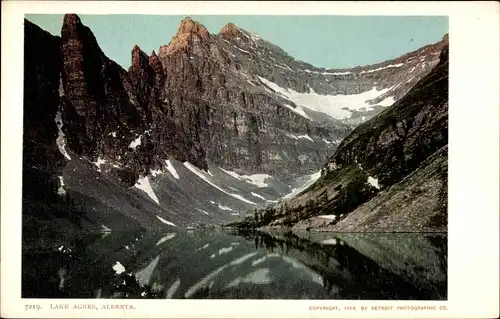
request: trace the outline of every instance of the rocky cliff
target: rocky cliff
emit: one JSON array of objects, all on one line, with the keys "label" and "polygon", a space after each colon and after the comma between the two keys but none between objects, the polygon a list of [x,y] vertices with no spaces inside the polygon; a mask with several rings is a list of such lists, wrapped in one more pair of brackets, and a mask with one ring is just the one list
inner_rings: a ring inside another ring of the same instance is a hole
[{"label": "rocky cliff", "polygon": [[[53,36],[25,19],[23,198],[26,223],[48,223],[56,219],[65,224],[68,218],[85,227],[109,228],[103,225],[150,227],[159,223],[169,227],[184,226],[194,222],[210,223],[235,219],[241,212],[273,202],[300,186],[300,182],[318,170],[357,124],[367,120],[399,99],[435,66],[447,39],[393,60],[374,65],[345,70],[324,70],[294,59],[277,46],[230,23],[223,27],[218,34],[210,34],[204,26],[188,18],[183,19],[176,34],[169,43],[148,55],[136,45],[131,49],[131,66],[127,71],[107,57],[100,48],[94,35],[75,14],[66,14],[60,36]],[[381,177],[381,183],[396,177]],[[365,145],[358,142],[353,148],[361,148]],[[335,161],[349,161],[343,157]]]}]

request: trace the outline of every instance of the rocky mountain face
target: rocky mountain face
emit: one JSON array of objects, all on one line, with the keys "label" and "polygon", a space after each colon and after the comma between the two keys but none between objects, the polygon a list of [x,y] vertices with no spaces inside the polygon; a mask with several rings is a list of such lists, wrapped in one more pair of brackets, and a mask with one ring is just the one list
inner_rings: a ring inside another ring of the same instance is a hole
[{"label": "rocky mountain face", "polygon": [[335,150],[341,141],[359,123],[367,120],[402,97],[437,64],[441,50],[446,46],[447,38],[397,59],[375,65],[345,70],[325,70],[294,59],[277,46],[230,23],[223,27],[218,35],[210,34],[204,26],[188,18],[184,19],[171,42],[148,55],[135,45],[131,51],[131,67],[126,71],[103,53],[90,29],[82,24],[77,14],[66,14],[60,36],[53,36],[25,19],[23,194],[25,226],[31,230],[56,220],[66,226],[68,222],[84,227],[150,227],[160,224],[167,227],[184,226],[194,222],[210,223],[235,219],[241,212],[273,202],[301,186],[300,182],[309,180]]},{"label": "rocky mountain face", "polygon": [[447,190],[448,116],[448,47],[444,46],[440,54],[439,62],[433,70],[423,78],[405,95],[393,105],[358,127],[344,139],[323,169],[321,175],[315,183],[294,198],[261,211],[257,211],[239,225],[244,226],[288,226],[298,229],[313,229],[325,231],[447,231]]}]

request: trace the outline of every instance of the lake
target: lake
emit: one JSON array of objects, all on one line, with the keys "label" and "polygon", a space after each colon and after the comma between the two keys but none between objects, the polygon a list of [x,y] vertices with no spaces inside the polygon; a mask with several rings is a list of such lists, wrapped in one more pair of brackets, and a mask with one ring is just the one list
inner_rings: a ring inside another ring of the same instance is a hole
[{"label": "lake", "polygon": [[439,233],[299,233],[272,231],[265,232],[226,230],[197,230],[171,233],[153,232],[120,232],[98,233],[63,242],[45,244],[44,249],[23,249],[22,271],[22,298],[83,298],[238,299],[323,299],[372,300],[447,300],[447,235]]}]

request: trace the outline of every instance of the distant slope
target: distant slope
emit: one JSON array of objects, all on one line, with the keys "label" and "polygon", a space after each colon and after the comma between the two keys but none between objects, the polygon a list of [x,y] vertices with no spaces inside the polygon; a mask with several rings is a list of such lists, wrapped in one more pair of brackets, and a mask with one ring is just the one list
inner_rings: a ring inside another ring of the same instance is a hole
[{"label": "distant slope", "polygon": [[342,141],[337,150],[325,166],[319,179],[312,185],[296,197],[247,217],[239,226],[291,226],[298,228],[344,231],[442,231],[447,229],[447,157],[448,131],[448,50],[446,46],[440,56],[440,63],[409,92],[392,106],[358,127]]}]

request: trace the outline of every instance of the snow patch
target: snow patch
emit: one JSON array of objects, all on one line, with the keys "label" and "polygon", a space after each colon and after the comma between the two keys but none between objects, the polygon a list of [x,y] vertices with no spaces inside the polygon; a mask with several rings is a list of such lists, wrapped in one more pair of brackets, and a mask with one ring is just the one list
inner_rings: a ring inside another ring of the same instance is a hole
[{"label": "snow patch", "polygon": [[246,199],[242,196],[238,194],[232,193],[229,194],[229,195],[244,202],[254,205],[257,203],[250,201]]},{"label": "snow patch", "polygon": [[209,213],[205,211],[198,208],[196,208],[197,210],[205,214],[205,215],[209,215]]},{"label": "snow patch", "polygon": [[239,31],[241,31],[239,32],[247,38],[250,39],[250,38],[245,32],[245,31],[237,27],[235,28]]},{"label": "snow patch", "polygon": [[321,241],[320,240],[320,244],[327,245],[336,245],[337,243],[337,241],[334,237],[333,239],[329,239]]},{"label": "snow patch", "polygon": [[290,199],[294,197],[306,189],[318,180],[321,176],[321,170],[319,170],[319,171],[308,176],[309,178],[309,180],[308,181],[304,183],[304,185],[298,188],[295,188],[291,190],[291,192],[283,197],[285,199]]},{"label": "snow patch", "polygon": [[317,216],[317,217],[325,219],[334,220],[336,219],[336,215],[319,215],[321,216]]},{"label": "snow patch", "polygon": [[399,63],[399,64],[384,66],[386,67],[382,67],[375,69],[359,72],[361,73],[359,74],[370,73],[378,71],[389,68],[395,68],[400,67],[404,65],[403,63]]},{"label": "snow patch", "polygon": [[297,138],[302,139],[306,139],[312,141],[310,142],[314,142],[314,141],[311,137],[306,134],[302,135],[297,136]]},{"label": "snow patch", "polygon": [[209,274],[201,280],[187,290],[185,294],[184,293],[185,298],[189,298],[194,294],[200,289],[206,287],[209,282],[218,275],[230,265],[227,264],[220,267],[214,271]]},{"label": "snow patch", "polygon": [[390,105],[394,104],[395,100],[393,96],[391,96],[384,99],[384,100],[378,103],[377,104],[377,105],[384,106],[392,106]]},{"label": "snow patch", "polygon": [[166,160],[167,168],[167,169],[174,178],[179,179],[179,176],[177,172],[171,163],[170,160]]},{"label": "snow patch", "polygon": [[311,120],[311,119],[300,106],[295,107],[295,108],[288,104],[284,104],[286,107],[290,109],[294,112],[302,116],[307,119]]},{"label": "snow patch", "polygon": [[64,97],[65,95],[63,83],[62,79],[62,75],[60,73],[59,84],[59,89],[58,87],[59,95],[60,97]]},{"label": "snow patch", "polygon": [[125,270],[125,268],[118,260],[115,265],[112,268],[118,275],[124,272]]},{"label": "snow patch", "polygon": [[257,252],[253,252],[245,255],[230,262],[230,265],[234,265],[233,266],[241,264],[246,261],[246,260],[251,258],[256,255],[257,255]]},{"label": "snow patch", "polygon": [[378,189],[380,189],[380,187],[378,183],[378,179],[376,179],[371,176],[369,176],[367,180],[368,183]]},{"label": "snow patch", "polygon": [[102,230],[100,231],[103,232],[111,232],[111,229],[105,226],[106,225],[101,225]]},{"label": "snow patch", "polygon": [[217,204],[219,208],[220,209],[226,211],[233,211],[233,209],[229,207],[219,204]]},{"label": "snow patch", "polygon": [[282,256],[283,260],[288,262],[295,268],[301,269],[310,274],[312,278],[312,282],[313,281],[320,285],[323,285],[322,276],[317,273],[316,272],[300,262],[290,257],[286,256]]},{"label": "snow patch", "polygon": [[261,188],[268,187],[269,185],[265,182],[269,179],[273,179],[271,178],[273,177],[267,174],[255,174],[251,175],[242,175],[242,176],[245,180],[246,181]]},{"label": "snow patch", "polygon": [[236,287],[241,284],[245,283],[260,284],[268,284],[272,282],[270,275],[270,270],[266,268],[260,268],[251,273],[248,274],[244,277],[237,278],[231,281],[226,287]]},{"label": "snow patch", "polygon": [[209,248],[209,244],[206,244],[202,247],[197,249],[196,251],[199,251],[207,248],[208,246]]},{"label": "snow patch", "polygon": [[372,100],[380,96],[390,90],[391,88],[383,89],[379,91],[375,86],[370,90],[358,94],[348,95],[320,95],[311,90],[309,93],[301,93],[288,88],[283,88],[275,83],[261,77],[259,77],[262,83],[274,90],[274,93],[284,97],[293,102],[298,106],[302,106],[315,111],[323,113],[333,118],[340,119],[351,118],[351,110],[359,110],[369,107],[369,103],[367,101]]},{"label": "snow patch", "polygon": [[156,216],[162,223],[167,224],[171,226],[172,226],[176,227],[177,226],[173,223],[166,220],[159,216]]},{"label": "snow patch", "polygon": [[256,41],[261,39],[260,36],[254,33],[250,33],[252,40]]},{"label": "snow patch", "polygon": [[106,160],[102,159],[99,157],[96,162],[93,162],[94,165],[95,163],[96,167],[97,165],[98,171],[100,171],[100,167],[101,165],[106,163]]},{"label": "snow patch", "polygon": [[171,285],[167,291],[166,295],[166,299],[171,299],[179,287],[180,285],[180,280],[178,277],[175,282]]},{"label": "snow patch", "polygon": [[148,194],[148,196],[152,199],[159,205],[159,201],[152,188],[149,181],[149,179],[146,175],[146,177],[140,177],[139,179],[134,186],[139,189],[140,189]]},{"label": "snow patch", "polygon": [[149,284],[149,282],[154,270],[159,262],[160,257],[159,255],[154,259],[143,269],[137,272],[135,276],[139,282],[140,285],[145,285]]},{"label": "snow patch", "polygon": [[150,170],[151,175],[154,177],[157,177],[155,176],[162,174],[160,173],[164,173],[160,170]]},{"label": "snow patch", "polygon": [[65,139],[65,135],[62,130],[63,125],[62,116],[60,111],[58,111],[55,118],[54,119],[56,123],[58,130],[58,136],[56,139],[56,143],[58,147],[61,154],[63,154],[66,159],[71,160],[71,158],[67,152],[65,148],[66,143]]},{"label": "snow patch", "polygon": [[66,194],[66,190],[64,188],[64,183],[63,176],[59,176],[60,185],[58,189],[58,195],[62,195],[61,196]]},{"label": "snow patch", "polygon": [[142,134],[134,140],[129,144],[129,148],[131,148],[135,150],[137,146],[141,145],[141,140]]},{"label": "snow patch", "polygon": [[218,255],[221,255],[229,252],[233,250],[234,249],[233,246],[231,246],[226,248],[222,248],[218,251]]},{"label": "snow patch", "polygon": [[221,169],[221,170],[232,177],[236,179],[241,180],[243,179],[241,175],[240,175],[235,172],[226,170],[222,168]]},{"label": "snow patch", "polygon": [[351,74],[353,73],[348,71],[342,72],[324,72],[312,71],[308,69],[305,69],[304,72],[309,73],[317,74],[328,75],[342,75]]},{"label": "snow patch", "polygon": [[263,262],[267,259],[267,256],[265,256],[256,260],[252,261],[252,266],[255,266]]},{"label": "snow patch", "polygon": [[259,198],[263,200],[265,200],[267,199],[262,196],[253,192],[251,192],[251,195],[255,197]]},{"label": "snow patch", "polygon": [[233,46],[233,47],[240,51],[245,53],[251,55],[251,53],[238,47],[234,45]]},{"label": "snow patch", "polygon": [[185,162],[182,164],[192,172],[201,178],[206,182],[215,188],[224,193],[238,199],[242,201],[250,204],[255,205],[255,203],[248,200],[237,194],[231,193],[228,192],[224,190],[210,181],[206,175],[200,170],[190,163],[189,162]]},{"label": "snow patch", "polygon": [[171,239],[175,237],[176,235],[176,233],[170,233],[168,234],[159,240],[156,245],[157,246],[165,242],[166,241]]}]

